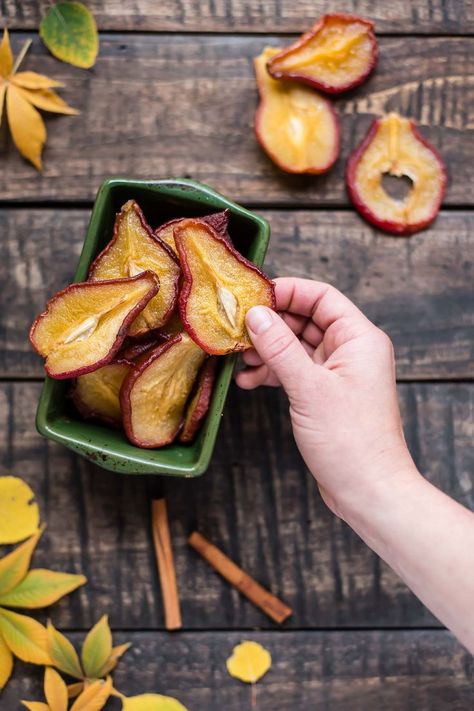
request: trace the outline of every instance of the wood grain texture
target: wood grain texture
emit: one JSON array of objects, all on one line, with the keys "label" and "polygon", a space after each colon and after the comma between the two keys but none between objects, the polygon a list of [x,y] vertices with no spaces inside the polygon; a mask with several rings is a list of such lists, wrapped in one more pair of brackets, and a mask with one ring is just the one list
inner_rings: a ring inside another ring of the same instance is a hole
[{"label": "wood grain texture", "polygon": [[[378,31],[402,33],[468,33],[474,30],[474,8],[472,0],[395,0],[389,3],[370,0],[342,0],[331,7],[321,0],[258,0],[168,0],[164,3],[153,0],[135,0],[131,3],[118,0],[89,0],[88,5],[94,14],[100,29],[104,30],[232,32],[301,32],[310,27],[317,17],[330,9],[362,15],[374,20]],[[7,25],[12,28],[36,29],[43,15],[50,6],[46,0],[3,0],[2,9]]]},{"label": "wood grain texture", "polygon": [[[232,386],[212,463],[207,475],[195,480],[162,480],[167,500],[184,629],[274,627],[267,617],[226,584],[185,543],[192,530],[198,530],[293,609],[293,614],[284,624],[284,628],[430,626],[438,624],[392,572],[349,529],[326,510],[294,444],[290,431],[286,399],[275,388],[247,394]],[[101,470],[65,449],[39,438],[34,429],[34,414],[40,390],[39,383],[3,383],[0,390],[0,475],[10,472],[25,478],[37,494],[43,519],[48,525],[34,558],[34,566],[87,574],[89,583],[60,602],[50,611],[53,622],[60,628],[82,629],[91,626],[102,614],[109,613],[113,627],[128,629],[163,629],[163,614],[150,530],[150,500],[154,485],[151,477],[122,476]],[[421,470],[435,484],[469,507],[474,509],[473,464],[474,385],[458,384],[403,384],[399,390],[409,446]]]},{"label": "wood grain texture", "polygon": [[[327,711],[363,711],[375,709],[382,711],[466,711],[474,705],[474,667],[472,658],[446,631],[261,632],[255,633],[225,632],[177,633],[173,634],[144,632],[114,634],[114,643],[131,641],[133,645],[120,662],[114,674],[114,686],[127,695],[153,691],[175,696],[191,710],[214,711],[243,711],[250,708],[250,686],[231,678],[225,668],[225,660],[243,638],[257,641],[265,646],[272,655],[273,668],[257,683],[257,707],[259,711],[279,711],[323,709]],[[16,710],[20,698],[42,699],[41,671],[17,662],[15,674],[2,696],[3,709]],[[83,636],[75,632],[71,637],[77,647]],[[120,703],[108,702],[106,710],[119,709]]]},{"label": "wood grain texture", "polygon": [[[464,212],[443,212],[431,229],[407,239],[387,237],[362,222],[356,214],[344,211],[261,211],[271,224],[272,236],[265,269],[272,275],[290,275],[329,281],[337,286],[360,306],[375,322],[388,331],[395,343],[399,377],[408,379],[435,378],[448,379],[474,377],[474,299],[473,288],[474,213]],[[32,351],[27,338],[28,329],[35,316],[43,310],[47,299],[71,280],[89,217],[88,210],[42,209],[2,209],[0,217],[0,376],[12,378],[42,376],[41,360]]]},{"label": "wood grain texture", "polygon": [[[44,155],[45,169],[40,175],[15,152],[9,137],[4,135],[1,145],[0,196],[5,200],[91,200],[105,175],[152,178],[186,175],[208,183],[240,202],[295,206],[347,205],[343,173],[346,156],[361,140],[374,116],[393,109],[418,120],[423,134],[439,149],[447,164],[450,179],[445,204],[458,205],[473,204],[472,192],[466,188],[474,183],[474,86],[471,38],[381,38],[381,61],[375,74],[359,89],[335,102],[342,121],[342,154],[333,170],[325,176],[299,176],[284,174],[267,159],[256,142],[252,128],[257,99],[252,60],[266,44],[281,45],[285,40],[275,37],[180,35],[104,35],[98,65],[89,73],[59,63],[47,53],[36,36],[24,66],[65,81],[64,97],[83,112],[77,117],[47,118],[48,142]],[[15,35],[14,44],[17,49],[27,35]]]}]

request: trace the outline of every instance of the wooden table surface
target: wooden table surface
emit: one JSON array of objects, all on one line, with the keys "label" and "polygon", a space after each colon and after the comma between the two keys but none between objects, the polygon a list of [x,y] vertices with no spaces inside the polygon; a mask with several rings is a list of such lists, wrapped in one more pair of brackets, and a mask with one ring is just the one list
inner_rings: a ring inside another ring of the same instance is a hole
[{"label": "wooden table surface", "polygon": [[[225,660],[240,639],[257,639],[271,651],[275,664],[258,688],[258,711],[465,710],[474,708],[474,661],[373,553],[325,508],[291,438],[285,398],[275,390],[244,393],[232,387],[209,473],[194,481],[165,480],[185,629],[179,633],[166,633],[150,535],[150,500],[155,484],[148,479],[113,475],[38,437],[34,417],[43,368],[27,342],[27,328],[48,297],[71,279],[97,187],[109,175],[152,178],[186,176],[201,180],[263,214],[271,223],[272,237],[266,265],[269,273],[311,277],[334,282],[392,336],[397,350],[400,397],[408,443],[426,477],[468,507],[474,508],[474,294],[473,289],[474,207],[474,0],[341,0],[336,10],[357,12],[375,20],[382,54],[377,71],[362,87],[335,101],[343,126],[341,157],[329,175],[317,177],[286,176],[261,153],[251,130],[257,97],[251,60],[266,44],[283,45],[331,7],[319,0],[133,0],[91,0],[101,32],[100,56],[93,71],[82,71],[56,61],[44,50],[36,31],[47,1],[5,0],[0,4],[16,51],[26,37],[34,41],[24,66],[65,81],[63,96],[82,111],[78,118],[49,118],[44,173],[38,174],[18,156],[4,130],[0,140],[0,472],[23,476],[36,490],[47,529],[36,555],[36,565],[88,574],[89,583],[47,612],[55,624],[77,640],[104,613],[108,613],[118,641],[132,640],[134,646],[117,669],[116,686],[126,694],[154,691],[175,695],[192,711],[248,711],[249,688],[226,675]],[[431,228],[408,239],[388,237],[365,224],[348,205],[343,180],[344,159],[365,133],[372,117],[390,109],[415,118],[447,162],[450,182],[443,210]],[[232,558],[293,607],[294,615],[280,629],[227,586],[186,545],[187,534],[196,528],[224,549]],[[0,698],[1,711],[17,710],[20,698],[40,698],[40,671],[18,662],[14,677]]]}]

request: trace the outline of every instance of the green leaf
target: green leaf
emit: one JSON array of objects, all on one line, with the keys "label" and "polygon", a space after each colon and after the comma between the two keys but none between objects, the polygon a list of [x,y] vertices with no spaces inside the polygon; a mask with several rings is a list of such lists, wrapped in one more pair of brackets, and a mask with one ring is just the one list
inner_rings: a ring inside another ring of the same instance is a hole
[{"label": "green leaf", "polygon": [[51,7],[41,22],[40,27],[40,35],[45,45],[56,58],[78,67],[87,69],[94,65],[98,54],[99,42],[96,23],[91,11],[80,2],[59,2]]},{"label": "green leaf", "polygon": [[48,622],[47,631],[47,650],[51,659],[52,664],[58,669],[68,675],[81,680],[84,676],[77,653],[72,644],[64,635],[54,628],[51,622]]},{"label": "green leaf", "polygon": [[112,653],[112,637],[107,615],[104,615],[90,631],[85,639],[82,650],[82,662],[85,674],[89,678],[98,678],[102,669],[108,661]]},{"label": "green leaf", "polygon": [[139,696],[129,697],[124,697],[123,702],[122,711],[187,711],[187,709],[177,700],[171,697],[155,694],[144,694]]},{"label": "green leaf", "polygon": [[9,611],[0,608],[0,632],[5,642],[15,656],[26,662],[42,665],[49,665],[51,662],[48,654],[46,650],[47,644],[47,630],[38,622],[32,618]]},{"label": "green leaf", "polygon": [[70,574],[41,569],[35,569],[28,572],[25,578],[12,590],[4,595],[0,595],[0,605],[11,607],[19,607],[29,609],[35,609],[49,606],[87,581],[85,577],[81,575]]},{"label": "green leaf", "polygon": [[21,545],[0,560],[0,595],[4,595],[12,590],[23,580],[27,573],[33,552],[41,535],[42,530],[39,530],[30,538]]},{"label": "green leaf", "polygon": [[13,657],[12,653],[0,634],[0,690],[4,688],[10,677],[13,669]]}]

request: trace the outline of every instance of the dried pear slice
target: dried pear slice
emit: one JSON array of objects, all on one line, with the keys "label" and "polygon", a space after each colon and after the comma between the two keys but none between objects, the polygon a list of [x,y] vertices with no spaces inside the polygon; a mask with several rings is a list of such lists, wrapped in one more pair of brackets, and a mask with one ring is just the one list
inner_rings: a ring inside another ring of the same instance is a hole
[{"label": "dried pear slice", "polygon": [[251,307],[258,304],[275,308],[274,285],[256,266],[247,260],[209,226],[198,220],[188,219],[175,228],[175,238],[184,278],[178,302],[182,322],[186,330],[200,347],[211,355],[221,355],[250,348],[251,344],[245,325],[245,315]]},{"label": "dried pear slice", "polygon": [[120,398],[124,425],[128,439],[137,446],[144,448],[158,448],[170,443],[174,440],[182,424],[184,410],[198,372],[206,355],[186,333],[182,333],[155,349],[127,376],[122,387]]},{"label": "dried pear slice", "polygon": [[91,372],[111,361],[121,346],[131,323],[153,297],[158,293],[159,285],[158,277],[152,271],[146,271],[132,278],[73,284],[58,293],[48,301],[46,310],[37,317],[30,330],[30,340],[36,351],[46,359],[45,370],[52,378],[61,379],[75,377]]},{"label": "dried pear slice", "polygon": [[257,139],[271,160],[283,170],[290,173],[302,173],[319,174],[328,171],[337,159],[340,147],[340,131],[338,119],[332,104],[324,97],[307,87],[289,82],[275,80],[267,71],[266,64],[279,50],[268,47],[255,60],[255,70],[260,99],[255,118],[255,131]]},{"label": "dried pear slice", "polygon": [[176,305],[180,272],[178,261],[174,253],[160,238],[155,236],[147,223],[141,210],[135,201],[130,200],[122,208],[116,218],[113,238],[92,264],[89,274],[90,281],[98,281],[133,276],[147,270],[155,271],[160,281],[160,290],[130,327],[130,335],[135,336],[160,327],[165,323]]},{"label": "dried pear slice", "polygon": [[[409,235],[424,228],[435,219],[444,196],[447,180],[445,167],[439,154],[418,131],[413,121],[402,117],[395,113],[391,113],[373,122],[366,137],[349,158],[346,173],[346,179],[349,195],[358,212],[371,223],[387,232],[400,235]],[[412,182],[411,188],[404,200],[398,200],[388,195],[381,182],[384,173],[398,177],[407,176]]]},{"label": "dried pear slice", "polygon": [[202,425],[203,420],[209,408],[216,374],[217,358],[209,357],[200,370],[194,392],[187,407],[183,428],[179,436],[179,440],[184,443],[188,443],[192,441]]},{"label": "dried pear slice", "polygon": [[[215,229],[220,234],[229,240],[228,229],[229,215],[229,211],[227,208],[226,210],[208,215],[201,218],[196,218],[205,222]],[[177,254],[177,251],[174,238],[174,228],[183,220],[188,218],[178,218],[169,221],[155,230],[155,235],[162,240]]]},{"label": "dried pear slice", "polygon": [[354,88],[364,81],[376,65],[378,57],[378,47],[373,28],[373,23],[357,16],[344,14],[328,14],[319,19],[311,30],[303,35],[295,43],[279,52],[268,61],[267,67],[269,72],[274,78],[306,83],[312,87],[327,93],[335,94]]},{"label": "dried pear slice", "polygon": [[108,364],[90,373],[76,377],[71,392],[71,397],[76,408],[83,418],[96,420],[114,426],[120,426],[122,421],[119,397],[120,390],[124,380],[134,365],[130,362],[122,358]]}]

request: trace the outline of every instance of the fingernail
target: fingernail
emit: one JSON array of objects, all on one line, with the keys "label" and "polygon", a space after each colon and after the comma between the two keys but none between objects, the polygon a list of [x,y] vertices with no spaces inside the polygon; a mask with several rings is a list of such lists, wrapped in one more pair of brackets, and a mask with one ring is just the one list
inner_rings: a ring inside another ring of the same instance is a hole
[{"label": "fingernail", "polygon": [[255,306],[248,311],[246,317],[246,325],[256,335],[263,333],[270,328],[272,321],[271,312],[266,307],[260,306]]}]

